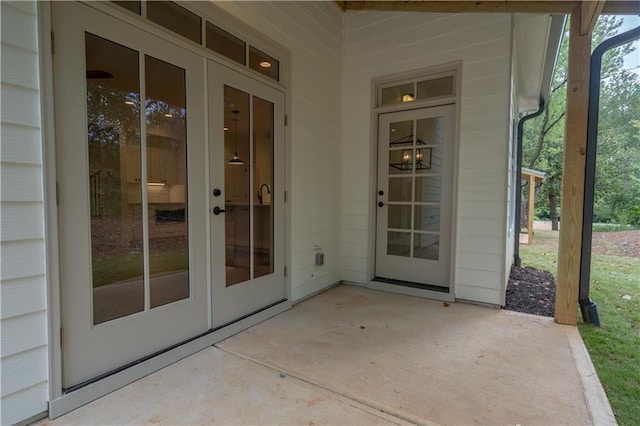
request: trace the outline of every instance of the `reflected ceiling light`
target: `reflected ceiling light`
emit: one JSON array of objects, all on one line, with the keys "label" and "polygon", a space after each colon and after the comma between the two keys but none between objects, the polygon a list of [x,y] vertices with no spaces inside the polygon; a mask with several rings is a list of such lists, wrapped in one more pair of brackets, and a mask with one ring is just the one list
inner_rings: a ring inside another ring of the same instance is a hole
[{"label": "reflected ceiling light", "polygon": [[165,113],[164,116],[168,118],[171,118],[172,116],[172,114],[170,113]]},{"label": "reflected ceiling light", "polygon": [[414,96],[411,94],[405,94],[403,95],[402,96],[402,101],[403,103],[407,102],[411,102],[415,100]]},{"label": "reflected ceiling light", "polygon": [[237,123],[237,116],[239,112],[238,110],[233,110],[232,112],[234,115],[233,122],[234,120],[234,130],[235,148],[235,152],[233,158],[227,163],[230,165],[241,165],[245,163],[239,158],[238,153],[238,148],[237,150],[238,144]]},{"label": "reflected ceiling light", "polygon": [[148,182],[147,185],[150,186],[164,186],[167,185],[163,182]]},{"label": "reflected ceiling light", "polygon": [[272,66],[271,62],[267,61],[262,61],[258,64],[262,67],[265,68],[270,68]]},{"label": "reflected ceiling light", "polygon": [[129,100],[128,100],[124,102],[125,104],[130,105],[134,105],[134,102]]},{"label": "reflected ceiling light", "polygon": [[226,125],[223,129],[224,131],[228,131],[229,129]]}]

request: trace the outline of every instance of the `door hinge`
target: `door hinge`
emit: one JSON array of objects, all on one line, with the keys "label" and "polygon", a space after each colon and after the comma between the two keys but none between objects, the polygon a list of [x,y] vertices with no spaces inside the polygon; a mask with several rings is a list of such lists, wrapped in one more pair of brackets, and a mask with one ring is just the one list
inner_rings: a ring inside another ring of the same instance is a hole
[{"label": "door hinge", "polygon": [[64,348],[64,332],[63,328],[60,328],[60,349],[63,350]]},{"label": "door hinge", "polygon": [[286,204],[288,196],[288,191],[284,191],[284,201]]},{"label": "door hinge", "polygon": [[284,117],[284,125],[285,127],[288,126],[288,115],[285,114]]},{"label": "door hinge", "polygon": [[55,47],[54,36],[54,32],[51,32],[51,53],[52,55],[55,54]]},{"label": "door hinge", "polygon": [[285,264],[284,269],[284,276],[287,277],[287,267]]},{"label": "door hinge", "polygon": [[56,182],[55,187],[56,205],[59,205],[60,197],[60,189],[59,182]]}]

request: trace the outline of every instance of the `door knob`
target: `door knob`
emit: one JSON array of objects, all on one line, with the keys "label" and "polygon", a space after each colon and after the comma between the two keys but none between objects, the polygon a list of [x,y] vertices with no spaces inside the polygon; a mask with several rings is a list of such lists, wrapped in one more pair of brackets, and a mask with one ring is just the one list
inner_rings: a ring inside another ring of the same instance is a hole
[{"label": "door knob", "polygon": [[216,215],[218,215],[225,212],[225,210],[220,208],[221,207],[216,206],[215,208],[214,206],[213,213]]},{"label": "door knob", "polygon": [[384,205],[384,203],[380,201],[379,203],[378,201],[378,207],[383,207]]}]

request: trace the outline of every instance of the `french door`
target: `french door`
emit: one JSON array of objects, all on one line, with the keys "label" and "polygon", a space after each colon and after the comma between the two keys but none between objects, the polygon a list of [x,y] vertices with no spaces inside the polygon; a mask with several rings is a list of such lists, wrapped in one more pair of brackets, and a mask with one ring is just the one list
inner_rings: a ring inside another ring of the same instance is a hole
[{"label": "french door", "polygon": [[63,328],[63,387],[68,389],[196,335],[209,329],[207,274],[207,241],[202,229],[207,219],[205,140],[204,59],[196,55],[86,6],[69,2],[60,2],[52,9],[57,50],[54,55],[57,170],[59,189],[59,223],[62,324]]},{"label": "french door", "polygon": [[284,258],[284,93],[211,61],[208,65],[209,100],[211,249],[213,327],[219,327],[285,299]]},{"label": "french door", "polygon": [[378,178],[377,211],[376,279],[396,283],[405,283],[412,286],[423,286],[450,287],[450,266],[452,231],[452,205],[454,138],[454,105],[449,105],[383,114],[379,116]]}]

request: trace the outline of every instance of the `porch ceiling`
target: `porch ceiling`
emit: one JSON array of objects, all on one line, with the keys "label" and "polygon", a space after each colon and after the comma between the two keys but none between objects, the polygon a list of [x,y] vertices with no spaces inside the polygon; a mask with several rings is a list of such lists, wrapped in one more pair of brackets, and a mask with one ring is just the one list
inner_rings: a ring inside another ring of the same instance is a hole
[{"label": "porch ceiling", "polygon": [[55,424],[124,424],[139,423],[178,424],[320,424],[427,424],[431,422],[457,424],[609,424],[615,421],[576,328],[555,324],[551,319],[459,303],[449,305],[429,300],[383,293],[350,286],[340,286],[297,305],[291,310],[164,369],[50,423]]}]

